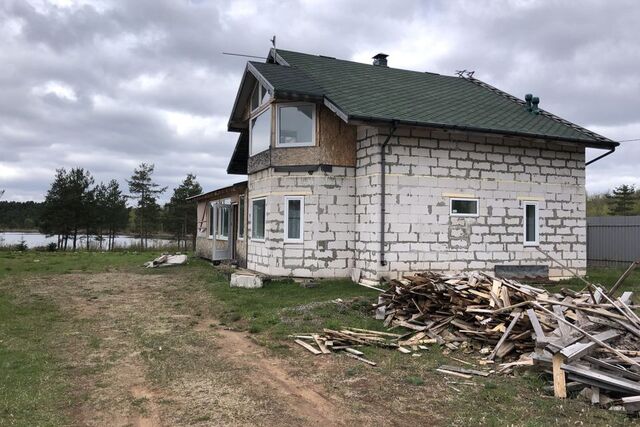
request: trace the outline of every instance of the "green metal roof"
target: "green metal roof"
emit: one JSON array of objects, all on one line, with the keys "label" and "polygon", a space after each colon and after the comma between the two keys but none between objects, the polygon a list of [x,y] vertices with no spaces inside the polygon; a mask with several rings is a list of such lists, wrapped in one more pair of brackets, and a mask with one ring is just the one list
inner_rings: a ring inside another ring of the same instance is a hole
[{"label": "green metal roof", "polygon": [[325,99],[335,106],[348,120],[378,121],[396,121],[400,123],[489,132],[580,142],[590,146],[612,148],[619,144],[544,111],[536,115],[526,110],[525,102],[476,79],[448,76],[384,67],[278,49],[276,54],[272,51],[270,55],[270,62],[274,59],[279,63],[264,63],[250,62],[248,68],[256,71],[259,79],[265,79],[276,97],[283,94]]}]

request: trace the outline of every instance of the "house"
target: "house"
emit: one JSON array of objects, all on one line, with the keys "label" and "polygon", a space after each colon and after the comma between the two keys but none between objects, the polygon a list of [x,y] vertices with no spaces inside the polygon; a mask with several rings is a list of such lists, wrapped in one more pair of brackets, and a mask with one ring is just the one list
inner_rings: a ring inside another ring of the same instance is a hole
[{"label": "house", "polygon": [[[227,127],[239,136],[226,172],[247,176],[247,182],[198,196],[200,229],[198,252],[214,259],[237,259],[243,267],[269,275],[305,277],[347,277],[354,274],[372,281],[416,271],[493,270],[495,266],[547,266],[551,277],[567,275],[541,251],[583,274],[586,267],[585,148],[590,147],[614,152],[617,143],[540,109],[538,99],[528,94],[523,101],[468,75],[450,76],[397,69],[387,66],[387,55],[377,54],[372,65],[271,48],[266,62],[247,62]],[[211,243],[220,242],[221,251],[211,249]]]}]

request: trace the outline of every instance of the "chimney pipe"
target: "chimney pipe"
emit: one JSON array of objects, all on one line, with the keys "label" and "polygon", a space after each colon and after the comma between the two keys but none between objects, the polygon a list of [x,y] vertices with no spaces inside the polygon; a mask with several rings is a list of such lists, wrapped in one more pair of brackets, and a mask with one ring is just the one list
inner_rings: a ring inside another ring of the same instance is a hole
[{"label": "chimney pipe", "polygon": [[527,111],[531,112],[532,110],[532,101],[533,95],[531,94],[526,94],[524,98],[526,102],[526,107]]},{"label": "chimney pipe", "polygon": [[387,58],[389,55],[383,53],[379,53],[372,58],[373,60],[374,58],[373,65],[376,66],[380,66],[387,67]]},{"label": "chimney pipe", "polygon": [[533,97],[532,100],[532,104],[533,104],[532,108],[532,112],[535,114],[539,114],[539,101],[540,103],[539,97]]}]

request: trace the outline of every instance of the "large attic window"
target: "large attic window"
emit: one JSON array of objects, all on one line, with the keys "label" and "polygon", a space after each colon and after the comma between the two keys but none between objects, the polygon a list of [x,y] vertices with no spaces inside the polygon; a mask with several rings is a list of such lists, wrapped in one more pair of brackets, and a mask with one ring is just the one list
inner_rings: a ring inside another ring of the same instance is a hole
[{"label": "large attic window", "polygon": [[277,136],[276,145],[280,147],[292,147],[311,146],[315,145],[315,105],[310,103],[288,103],[286,104],[278,104],[277,109]]},{"label": "large attic window", "polygon": [[267,89],[258,82],[255,86],[251,96],[251,111],[254,111],[266,103],[269,99],[269,93]]}]

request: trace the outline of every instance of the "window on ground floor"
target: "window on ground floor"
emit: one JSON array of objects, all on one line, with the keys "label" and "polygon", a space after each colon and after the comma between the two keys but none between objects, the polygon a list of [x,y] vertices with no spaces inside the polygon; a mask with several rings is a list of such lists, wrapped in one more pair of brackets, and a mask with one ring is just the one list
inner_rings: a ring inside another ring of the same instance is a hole
[{"label": "window on ground floor", "polygon": [[228,239],[229,233],[229,205],[218,205],[216,213],[217,213],[217,238],[223,240]]},{"label": "window on ground floor", "polygon": [[523,202],[524,210],[523,215],[524,231],[523,229],[524,238],[524,246],[535,246],[539,244],[539,221],[538,202]]},{"label": "window on ground floor", "polygon": [[478,216],[478,199],[462,198],[450,198],[450,216]]},{"label": "window on ground floor", "polygon": [[213,238],[214,230],[214,216],[215,218],[214,211],[214,206],[213,204],[209,204],[208,219],[208,234],[210,238]]},{"label": "window on ground floor", "polygon": [[304,207],[304,196],[285,196],[285,241],[290,242],[303,242],[303,229]]},{"label": "window on ground floor", "polygon": [[244,238],[245,216],[245,198],[244,196],[240,196],[239,200],[238,211],[238,219],[237,217],[238,225],[238,239],[242,239]]},{"label": "window on ground floor", "polygon": [[266,207],[266,201],[263,197],[263,199],[256,199],[252,200],[251,221],[251,238],[254,240],[264,240],[265,236]]}]

